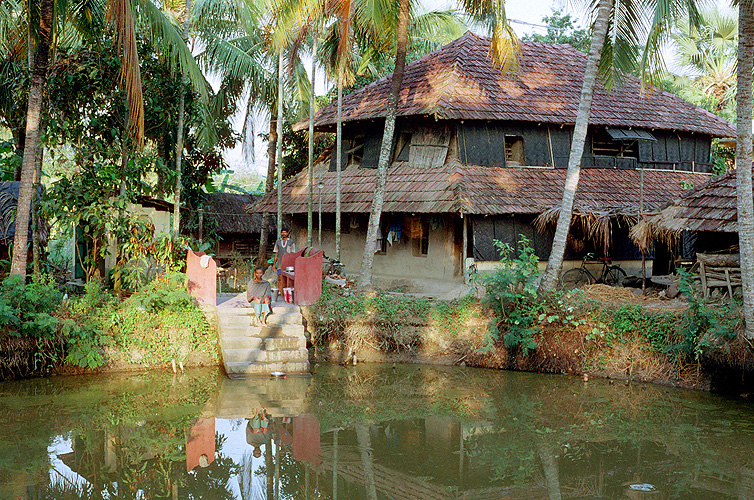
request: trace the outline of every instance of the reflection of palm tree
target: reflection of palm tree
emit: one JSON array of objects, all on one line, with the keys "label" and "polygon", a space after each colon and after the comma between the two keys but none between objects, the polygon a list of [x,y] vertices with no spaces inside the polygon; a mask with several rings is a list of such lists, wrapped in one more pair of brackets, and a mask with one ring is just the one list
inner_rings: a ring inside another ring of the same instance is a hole
[{"label": "reflection of palm tree", "polygon": [[258,475],[254,475],[253,464],[253,455],[249,452],[245,452],[242,459],[241,468],[238,480],[242,500],[265,500],[266,496],[265,493],[264,480]]},{"label": "reflection of palm tree", "polygon": [[367,500],[377,500],[375,477],[374,472],[374,463],[373,452],[371,446],[371,440],[369,432],[369,428],[365,425],[361,424],[355,426],[358,442],[358,446],[361,454],[362,466],[364,471]]}]

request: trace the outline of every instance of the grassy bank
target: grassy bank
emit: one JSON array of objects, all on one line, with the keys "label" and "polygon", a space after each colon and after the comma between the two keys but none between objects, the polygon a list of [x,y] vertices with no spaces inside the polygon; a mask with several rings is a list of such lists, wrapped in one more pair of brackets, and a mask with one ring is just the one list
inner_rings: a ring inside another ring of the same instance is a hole
[{"label": "grassy bank", "polygon": [[306,313],[317,360],[349,363],[353,357],[367,361],[402,361],[465,365],[539,372],[583,374],[630,380],[637,380],[732,392],[749,392],[754,374],[754,348],[742,335],[743,326],[739,302],[705,303],[698,298],[692,276],[684,276],[681,285],[684,298],[670,301],[640,297],[630,290],[597,285],[573,292],[558,292],[542,297],[536,294],[536,258],[525,248],[516,258],[508,250],[500,270],[478,279],[476,284],[480,292],[452,302],[436,301],[386,292],[362,294],[347,290],[326,288],[319,303]]},{"label": "grassy bank", "polygon": [[87,283],[83,296],[68,298],[49,276],[37,276],[26,286],[15,277],[5,278],[0,287],[0,377],[8,379],[42,375],[100,370],[124,370],[164,368],[170,366],[173,359],[187,366],[215,365],[218,361],[217,335],[207,322],[201,310],[194,305],[184,286],[185,275],[172,273],[160,277],[144,286],[125,300],[118,300],[97,281]]}]

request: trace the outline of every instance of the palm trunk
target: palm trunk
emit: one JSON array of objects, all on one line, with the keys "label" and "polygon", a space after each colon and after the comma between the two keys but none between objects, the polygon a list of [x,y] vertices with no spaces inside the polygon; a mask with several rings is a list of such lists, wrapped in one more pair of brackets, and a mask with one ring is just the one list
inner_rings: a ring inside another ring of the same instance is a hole
[{"label": "palm trunk", "polygon": [[338,67],[337,82],[336,141],[336,196],[335,219],[335,259],[340,260],[341,232],[341,194],[342,148],[342,96],[344,72],[342,61]]},{"label": "palm trunk", "polygon": [[[33,270],[34,275],[40,275],[40,255],[39,232],[39,218],[38,214],[39,202],[39,194],[41,183],[42,166],[44,149],[42,142],[38,140],[37,153],[35,159],[33,197],[37,198],[32,204],[32,239],[33,237],[32,246]],[[40,126],[44,129],[44,124]]]},{"label": "palm trunk", "polygon": [[[174,241],[180,235],[180,208],[182,185],[182,158],[184,146],[185,97],[185,87],[187,83],[187,77],[185,71],[182,71],[180,94],[179,101],[176,146],[176,178],[173,213],[173,237]],[[186,0],[185,7],[183,33],[183,37],[188,46],[189,29],[191,18],[191,0]]]},{"label": "palm trunk", "polygon": [[736,153],[737,201],[741,273],[743,293],[743,307],[745,323],[745,336],[750,339],[754,339],[754,203],[752,187],[752,70],[754,55],[754,6],[746,2],[739,2],[739,22],[737,88],[737,149]]},{"label": "palm trunk", "polygon": [[578,111],[576,119],[562,201],[551,252],[546,269],[539,288],[539,292],[547,292],[553,290],[557,283],[562,267],[566,243],[571,223],[574,200],[578,185],[581,164],[599,63],[607,32],[610,14],[614,4],[614,0],[599,0],[597,16],[595,20],[590,50],[587,59]]},{"label": "palm trunk", "polygon": [[46,80],[51,39],[51,31],[53,15],[53,0],[42,0],[40,7],[40,17],[39,40],[31,82],[28,100],[24,155],[22,163],[18,202],[15,223],[15,231],[12,261],[10,274],[25,277],[28,257],[27,250],[30,209],[32,196],[36,155],[40,133],[41,111]]},{"label": "palm trunk", "polygon": [[548,500],[562,500],[562,496],[559,479],[559,472],[557,459],[554,454],[551,448],[548,444],[541,442],[538,447],[539,448],[538,453],[543,466],[546,488],[548,492]]},{"label": "palm trunk", "polygon": [[[274,187],[275,167],[275,153],[278,139],[277,130],[277,115],[272,111],[269,125],[268,162],[267,175],[265,181],[265,193],[271,193]],[[266,257],[268,233],[268,223],[269,213],[265,212],[262,215],[263,224],[260,232],[260,242],[257,260],[257,266],[264,266],[266,263]]]},{"label": "palm trunk", "polygon": [[[377,500],[375,473],[374,472],[374,462],[373,451],[371,447],[371,439],[369,433],[369,429],[365,424],[360,424],[355,427],[360,452],[365,484],[367,500]],[[401,0],[402,2],[407,0]]]},{"label": "palm trunk", "polygon": [[358,286],[362,288],[372,284],[374,253],[378,229],[381,216],[388,170],[392,156],[392,148],[399,94],[402,83],[405,67],[407,47],[407,36],[410,2],[409,0],[399,0],[399,16],[396,39],[397,53],[396,51],[395,69],[393,73],[389,98],[387,105],[384,129],[380,153],[374,194],[361,266]]},{"label": "palm trunk", "polygon": [[282,218],[282,189],[283,177],[282,154],[282,126],[284,117],[283,104],[283,91],[284,63],[283,52],[282,48],[279,55],[278,72],[278,80],[277,127],[277,135],[279,139],[276,145],[276,151],[275,155],[277,170],[277,237],[279,238],[283,227]]},{"label": "palm trunk", "polygon": [[316,64],[315,66],[317,47],[317,38],[315,34],[313,42],[311,80],[309,115],[309,129],[308,152],[308,200],[307,223],[307,247],[312,247],[313,223],[313,171],[314,149],[314,122],[315,100],[315,82]]}]

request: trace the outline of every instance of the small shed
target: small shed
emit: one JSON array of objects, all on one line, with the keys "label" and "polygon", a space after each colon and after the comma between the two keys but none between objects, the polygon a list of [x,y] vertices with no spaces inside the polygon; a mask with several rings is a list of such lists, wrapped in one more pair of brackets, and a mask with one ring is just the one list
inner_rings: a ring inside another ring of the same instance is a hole
[{"label": "small shed", "polygon": [[[263,215],[259,213],[248,213],[244,208],[256,201],[261,197],[256,195],[229,193],[207,193],[205,201],[205,234],[217,236],[217,242],[214,249],[215,258],[221,262],[226,261],[236,256],[246,259],[250,258],[258,253],[261,230],[263,226]],[[268,237],[268,248],[274,242],[276,230],[274,217],[268,217],[267,223]]]},{"label": "small shed", "polygon": [[732,170],[720,176],[715,177],[694,189],[688,190],[658,212],[645,217],[633,227],[630,234],[632,239],[641,247],[647,247],[653,239],[668,244],[672,247],[679,243],[679,255],[684,258],[693,258],[697,252],[719,252],[738,245],[738,232],[736,186],[736,172]]}]

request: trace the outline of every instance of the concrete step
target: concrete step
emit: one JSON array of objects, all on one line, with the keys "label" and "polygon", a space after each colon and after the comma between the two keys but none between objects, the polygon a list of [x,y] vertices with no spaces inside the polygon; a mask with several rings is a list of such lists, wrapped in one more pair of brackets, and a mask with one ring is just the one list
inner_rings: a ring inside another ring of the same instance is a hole
[{"label": "concrete step", "polygon": [[264,348],[269,351],[293,349],[306,349],[306,338],[301,334],[300,336],[290,337],[282,337],[264,338]]},{"label": "concrete step", "polygon": [[253,349],[224,349],[223,354],[223,358],[226,363],[238,362],[255,363],[299,362],[308,361],[308,352],[306,348],[300,349],[273,350]]},{"label": "concrete step", "polygon": [[262,363],[258,363],[250,364],[246,362],[225,362],[226,371],[230,376],[237,375],[268,376],[274,372],[282,372],[289,375],[298,374],[310,374],[309,361],[304,362],[298,362],[284,363],[280,362]]},{"label": "concrete step", "polygon": [[302,325],[289,325],[278,325],[263,327],[251,326],[247,329],[250,335],[265,338],[296,337],[300,336],[305,338],[305,331]]},{"label": "concrete step", "polygon": [[272,339],[265,339],[258,337],[252,337],[247,335],[237,336],[228,336],[222,335],[220,339],[221,346],[223,350],[230,349],[248,349],[246,350],[266,348],[266,341]]},{"label": "concrete step", "polygon": [[[228,309],[224,310],[220,309],[218,313],[218,320],[220,324],[250,324],[252,320],[253,314],[252,310],[244,309]],[[269,325],[294,324],[303,325],[303,315],[297,311],[285,311],[283,312],[275,312],[268,316],[267,320]]]}]

